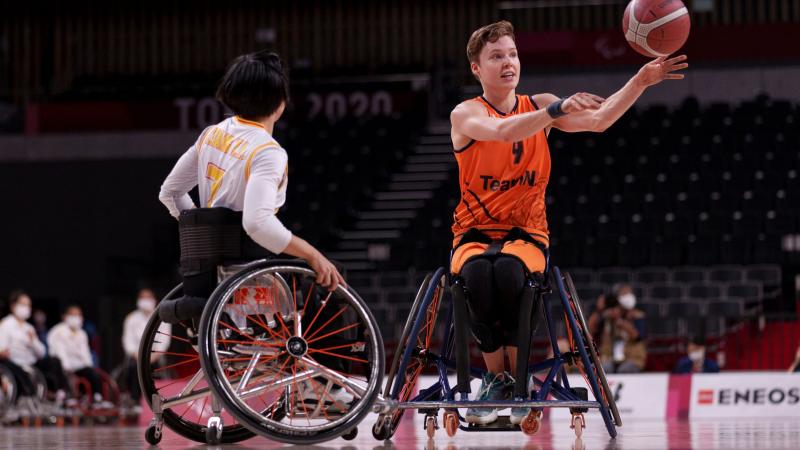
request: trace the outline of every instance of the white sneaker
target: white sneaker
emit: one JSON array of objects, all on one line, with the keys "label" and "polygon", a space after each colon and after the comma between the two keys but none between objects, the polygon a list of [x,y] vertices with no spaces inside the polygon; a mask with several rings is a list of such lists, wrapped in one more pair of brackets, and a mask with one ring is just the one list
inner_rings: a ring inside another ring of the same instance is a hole
[{"label": "white sneaker", "polygon": [[306,406],[312,405],[316,406],[321,398],[327,411],[346,411],[355,398],[354,396],[345,389],[338,386],[333,386],[329,392],[325,393],[326,384],[304,381],[300,383],[300,390],[301,394],[299,400],[306,404]]}]

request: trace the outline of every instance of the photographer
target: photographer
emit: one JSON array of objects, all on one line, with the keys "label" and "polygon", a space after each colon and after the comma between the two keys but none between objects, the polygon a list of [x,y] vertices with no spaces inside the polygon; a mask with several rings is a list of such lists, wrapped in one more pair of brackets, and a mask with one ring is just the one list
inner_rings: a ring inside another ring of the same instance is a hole
[{"label": "photographer", "polygon": [[645,316],[644,312],[635,308],[636,300],[632,287],[628,285],[615,286],[610,295],[599,296],[596,307],[589,319],[589,330],[599,343],[600,355],[606,373],[637,373],[644,369],[647,353],[645,342]]}]

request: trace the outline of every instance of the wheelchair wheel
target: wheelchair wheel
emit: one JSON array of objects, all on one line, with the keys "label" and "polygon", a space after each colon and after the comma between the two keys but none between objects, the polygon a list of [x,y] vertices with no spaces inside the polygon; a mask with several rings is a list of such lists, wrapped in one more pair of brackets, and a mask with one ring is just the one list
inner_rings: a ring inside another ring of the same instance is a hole
[{"label": "wheelchair wheel", "polygon": [[384,370],[384,352],[382,338],[374,318],[367,307],[353,290],[340,286],[330,293],[315,283],[316,274],[300,261],[263,260],[250,264],[218,286],[205,309],[200,324],[200,360],[212,391],[228,412],[249,429],[267,438],[291,444],[313,444],[341,436],[357,426],[369,411],[379,392]]},{"label": "wheelchair wheel", "polygon": [[[440,268],[434,273],[427,276],[419,290],[395,353],[384,394],[385,397],[404,402],[410,400],[416,386],[419,376],[428,364],[426,358],[431,346],[435,331],[439,311],[442,301],[446,284],[446,275],[444,269]],[[373,428],[373,436],[377,439],[385,440],[391,438],[397,429],[404,413],[405,409],[398,409],[389,414],[379,416],[378,420]]]},{"label": "wheelchair wheel", "polygon": [[621,421],[614,398],[608,385],[598,352],[585,320],[580,301],[569,273],[562,275],[558,268],[554,268],[559,288],[566,297],[572,315],[565,313],[566,319],[566,328],[571,351],[580,353],[583,364],[578,364],[579,369],[601,405],[600,412],[610,436],[616,437],[616,426],[621,426]]},{"label": "wheelchair wheel", "polygon": [[[167,427],[182,436],[197,442],[206,443],[206,431],[208,420],[212,415],[209,390],[200,366],[196,342],[192,339],[195,334],[191,323],[183,322],[169,326],[162,322],[156,311],[147,323],[140,345],[138,361],[138,374],[143,396],[149,407],[153,409],[153,395],[158,395],[162,402],[186,398],[173,406],[163,408],[163,420]],[[234,421],[228,420],[229,424],[223,426],[220,443],[235,443],[252,437],[253,433]],[[164,299],[171,299],[181,295],[182,288],[179,284]]]},{"label": "wheelchair wheel", "polygon": [[10,370],[0,364],[0,419],[5,418],[6,413],[12,406],[15,402],[17,397],[17,386],[13,375]]}]

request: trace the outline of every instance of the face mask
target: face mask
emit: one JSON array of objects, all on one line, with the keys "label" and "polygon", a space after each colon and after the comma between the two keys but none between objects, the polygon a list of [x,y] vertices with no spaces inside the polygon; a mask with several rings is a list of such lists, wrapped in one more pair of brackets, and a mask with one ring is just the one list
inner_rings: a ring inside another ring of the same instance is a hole
[{"label": "face mask", "polygon": [[18,319],[22,320],[26,320],[30,317],[31,313],[31,306],[21,304],[14,307],[13,313]]},{"label": "face mask", "polygon": [[65,322],[71,329],[76,330],[81,328],[82,326],[83,320],[81,316],[74,315],[70,315],[65,317]]},{"label": "face mask", "polygon": [[156,303],[154,298],[150,297],[142,297],[137,300],[137,308],[142,311],[148,313],[152,312],[155,308]]},{"label": "face mask", "polygon": [[630,293],[619,295],[618,301],[621,306],[626,309],[633,309],[636,304],[636,296]]},{"label": "face mask", "polygon": [[702,350],[698,350],[691,352],[688,353],[688,356],[691,361],[696,362],[703,360],[705,355],[705,351],[701,349]]}]

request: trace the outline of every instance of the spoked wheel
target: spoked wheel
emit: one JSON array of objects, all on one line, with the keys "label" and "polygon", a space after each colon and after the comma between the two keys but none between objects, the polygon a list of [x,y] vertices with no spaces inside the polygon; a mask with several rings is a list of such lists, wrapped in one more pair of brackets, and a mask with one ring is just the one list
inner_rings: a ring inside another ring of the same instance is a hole
[{"label": "spoked wheel", "polygon": [[0,366],[0,418],[5,417],[6,412],[16,400],[17,394],[17,386],[13,375],[10,370],[3,366]]},{"label": "spoked wheel", "polygon": [[[142,389],[142,394],[149,407],[153,408],[153,394],[158,395],[165,406],[163,410],[163,421],[166,426],[180,435],[197,442],[206,443],[208,422],[213,415],[208,385],[201,370],[194,329],[190,323],[184,322],[172,325],[161,321],[158,312],[154,312],[147,324],[140,345],[138,361],[139,382]],[[253,433],[225,414],[225,425],[219,434],[219,443],[235,443],[252,437]],[[182,289],[179,284],[164,299],[173,299],[181,295]]]},{"label": "spoked wheel", "polygon": [[270,439],[293,444],[312,444],[335,438],[352,431],[369,411],[378,394],[384,371],[383,342],[375,320],[364,303],[353,290],[340,286],[329,292],[315,282],[316,274],[300,261],[271,260],[252,263],[222,283],[211,296],[200,323],[200,360],[212,390],[227,411],[249,429]]},{"label": "spoked wheel", "polygon": [[[431,346],[435,331],[439,311],[446,283],[446,277],[444,269],[440,268],[433,275],[429,274],[424,280],[415,300],[403,331],[399,346],[396,350],[384,393],[384,397],[404,402],[408,401],[413,393],[418,379],[427,363],[426,358]],[[405,410],[398,409],[389,414],[382,414],[373,428],[373,435],[378,439],[390,439],[396,431]]]},{"label": "spoked wheel", "polygon": [[[566,272],[562,278],[560,270],[555,266],[554,271],[562,295],[566,294],[566,299],[572,314],[566,314],[568,323],[566,327],[570,348],[573,352],[577,351],[583,360],[583,364],[577,364],[579,369],[601,405],[600,411],[609,433],[613,438],[617,435],[616,427],[622,424],[616,404],[607,382],[603,367],[600,361],[599,353],[589,332],[579,299],[570,275]],[[579,334],[572,331],[578,330]]]}]

